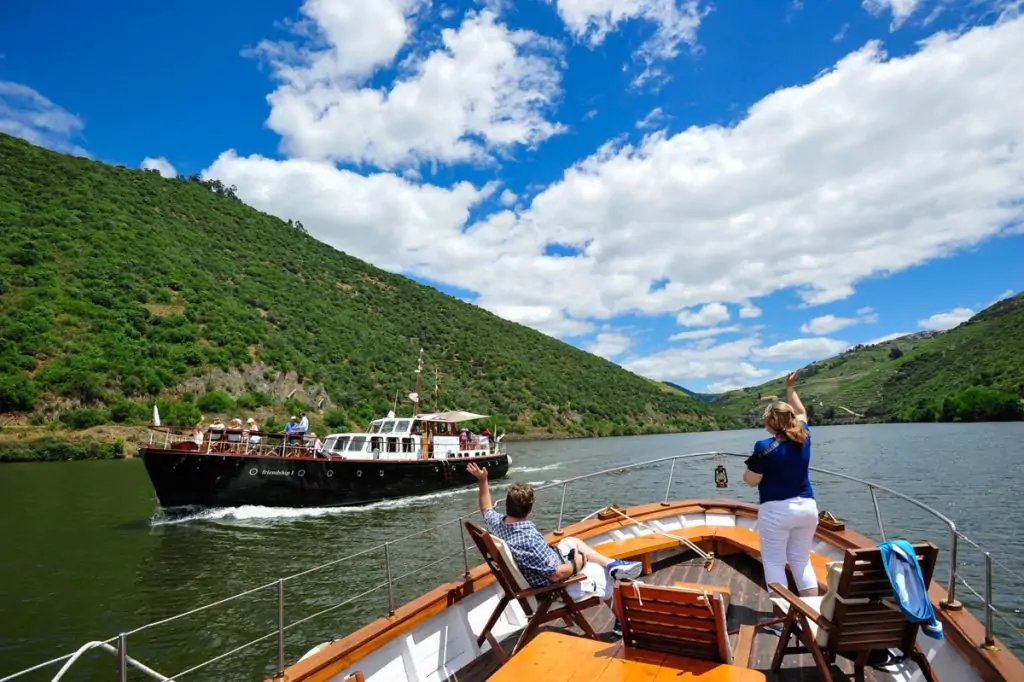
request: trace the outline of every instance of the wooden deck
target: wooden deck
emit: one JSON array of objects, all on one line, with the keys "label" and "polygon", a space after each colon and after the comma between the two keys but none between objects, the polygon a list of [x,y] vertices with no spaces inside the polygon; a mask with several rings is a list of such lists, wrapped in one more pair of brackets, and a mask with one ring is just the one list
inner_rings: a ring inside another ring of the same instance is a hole
[{"label": "wooden deck", "polygon": [[[640,580],[664,586],[681,581],[711,585],[724,585],[730,588],[732,595],[727,617],[730,632],[737,631],[740,625],[752,625],[772,617],[772,608],[767,591],[764,587],[762,569],[759,563],[745,554],[734,554],[718,558],[711,572],[703,569],[703,561],[692,554],[686,554],[678,563],[672,561],[654,564],[654,572]],[[776,678],[771,677],[769,670],[771,660],[778,642],[778,635],[759,629],[754,639],[749,667],[760,671],[780,682],[809,682],[820,679],[810,655],[791,655],[784,658],[783,669]],[[475,682],[487,679],[497,671],[498,663],[494,655],[487,653],[449,678],[450,682]],[[618,639],[609,632],[613,621],[612,612],[603,605],[586,610],[586,617],[605,642],[611,643]],[[832,668],[833,679],[837,682],[853,681],[853,662],[840,657]],[[881,682],[892,678],[867,667],[866,682]],[[580,632],[575,628],[541,627],[541,631]],[[516,637],[511,637],[502,642],[506,651],[512,650]]]}]

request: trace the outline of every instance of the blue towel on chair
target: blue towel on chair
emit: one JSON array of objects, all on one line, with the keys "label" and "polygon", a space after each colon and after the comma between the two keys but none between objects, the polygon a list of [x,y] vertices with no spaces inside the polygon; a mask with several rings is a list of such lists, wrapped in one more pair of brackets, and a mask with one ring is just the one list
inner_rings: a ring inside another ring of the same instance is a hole
[{"label": "blue towel on chair", "polygon": [[894,540],[881,543],[878,547],[881,551],[883,564],[893,589],[895,598],[900,610],[908,621],[922,624],[922,630],[926,635],[935,639],[943,639],[942,627],[936,617],[930,601],[922,572],[914,550],[910,543],[905,540]]}]

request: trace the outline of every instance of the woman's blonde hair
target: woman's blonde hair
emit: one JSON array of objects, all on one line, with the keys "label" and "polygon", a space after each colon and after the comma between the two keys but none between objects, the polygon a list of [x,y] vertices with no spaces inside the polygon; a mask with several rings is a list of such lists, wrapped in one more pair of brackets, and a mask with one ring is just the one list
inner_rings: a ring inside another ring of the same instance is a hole
[{"label": "woman's blonde hair", "polygon": [[763,416],[764,425],[777,434],[783,435],[788,439],[802,445],[806,440],[808,435],[806,429],[796,418],[796,413],[792,406],[785,402],[779,401],[774,401],[765,408]]}]

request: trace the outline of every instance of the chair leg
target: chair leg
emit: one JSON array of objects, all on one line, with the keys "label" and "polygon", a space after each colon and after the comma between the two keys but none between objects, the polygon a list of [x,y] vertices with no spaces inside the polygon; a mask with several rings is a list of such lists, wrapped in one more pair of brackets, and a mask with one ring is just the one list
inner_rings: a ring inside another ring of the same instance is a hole
[{"label": "chair leg", "polygon": [[871,650],[864,650],[859,654],[855,660],[854,676],[855,682],[865,682],[865,667]]},{"label": "chair leg", "polygon": [[499,661],[499,665],[503,665],[508,660],[508,656],[492,633],[489,630],[486,634],[487,641],[490,643],[492,649]]},{"label": "chair leg", "polygon": [[794,627],[794,617],[790,614],[783,620],[784,624],[775,653],[772,660],[771,669],[772,673],[778,673],[781,668],[782,661],[791,635]]},{"label": "chair leg", "polygon": [[572,619],[583,631],[588,638],[594,639],[598,639],[598,636],[584,616],[581,610],[576,602],[566,595],[564,601],[571,614]]},{"label": "chair leg", "polygon": [[910,654],[911,659],[918,665],[926,682],[939,682],[938,678],[934,673],[926,656],[921,648],[915,644],[913,649]]},{"label": "chair leg", "polygon": [[482,632],[477,638],[477,645],[481,646],[485,638],[489,636],[493,627],[509,602],[508,597],[503,595],[495,609],[489,618]]},{"label": "chair leg", "polygon": [[512,652],[513,657],[532,638],[539,626],[544,620],[544,616],[549,610],[551,603],[551,599],[543,599],[539,605],[537,612],[529,621],[518,640]]},{"label": "chair leg", "polygon": [[832,682],[830,667],[821,650],[810,633],[810,629],[806,620],[802,615],[798,615],[799,624],[796,628],[798,636],[812,656],[824,682]]}]

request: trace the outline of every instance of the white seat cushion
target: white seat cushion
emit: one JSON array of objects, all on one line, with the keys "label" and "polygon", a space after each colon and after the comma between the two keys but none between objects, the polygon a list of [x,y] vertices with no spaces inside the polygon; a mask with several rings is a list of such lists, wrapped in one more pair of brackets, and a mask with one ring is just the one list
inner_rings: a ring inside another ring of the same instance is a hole
[{"label": "white seat cushion", "polygon": [[[532,587],[522,574],[506,542],[494,534],[489,534],[509,571],[509,576],[516,585],[519,590],[525,590]],[[537,605],[536,599],[531,597],[528,601],[531,607],[536,611]]]},{"label": "white seat cushion", "polygon": [[[818,632],[822,629],[814,622],[808,619],[808,624],[810,628],[812,636],[819,646],[824,646],[827,641],[827,631]],[[784,615],[789,613],[790,603],[781,597],[772,597],[770,600],[775,607],[776,611]],[[820,614],[822,602],[826,597],[818,596],[816,597],[801,597],[802,601],[816,612]]]}]

